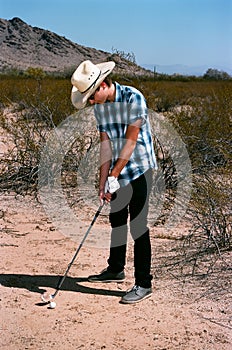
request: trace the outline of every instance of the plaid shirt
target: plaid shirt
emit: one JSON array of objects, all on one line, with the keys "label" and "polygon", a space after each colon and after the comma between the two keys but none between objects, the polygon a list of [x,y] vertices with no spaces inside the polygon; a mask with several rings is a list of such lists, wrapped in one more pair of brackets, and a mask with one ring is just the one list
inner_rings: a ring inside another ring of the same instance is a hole
[{"label": "plaid shirt", "polygon": [[126,185],[140,176],[146,171],[151,168],[157,168],[157,164],[153,146],[152,137],[146,101],[143,95],[136,89],[132,87],[120,85],[115,82],[116,90],[115,102],[113,103],[95,104],[94,109],[95,116],[97,123],[97,129],[101,132],[105,132],[111,141],[113,153],[111,166],[111,170],[118,159],[126,140],[125,135],[126,137],[127,126],[134,123],[136,120],[141,119],[142,123],[135,148],[128,162],[121,172],[118,178],[121,186],[125,186]]}]

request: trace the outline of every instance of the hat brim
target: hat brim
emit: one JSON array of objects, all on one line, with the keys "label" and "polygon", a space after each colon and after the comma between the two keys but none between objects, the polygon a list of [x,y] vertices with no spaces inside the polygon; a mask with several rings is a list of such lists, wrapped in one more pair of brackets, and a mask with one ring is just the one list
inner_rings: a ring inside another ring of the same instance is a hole
[{"label": "hat brim", "polygon": [[110,74],[115,66],[115,62],[111,61],[108,62],[107,62],[96,64],[96,66],[100,68],[101,74],[100,76],[92,88],[91,88],[85,93],[81,93],[74,85],[72,88],[71,95],[71,99],[72,103],[77,109],[81,109],[84,108],[88,100],[88,99],[100,85],[106,77],[106,76]]}]

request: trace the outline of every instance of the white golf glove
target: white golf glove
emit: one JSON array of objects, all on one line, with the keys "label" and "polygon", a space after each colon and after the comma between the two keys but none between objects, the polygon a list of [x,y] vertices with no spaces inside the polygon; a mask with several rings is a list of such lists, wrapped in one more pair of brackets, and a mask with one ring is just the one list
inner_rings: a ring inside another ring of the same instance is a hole
[{"label": "white golf glove", "polygon": [[116,177],[113,176],[109,176],[106,182],[105,187],[105,193],[107,193],[108,192],[112,194],[117,191],[120,187],[120,185]]}]

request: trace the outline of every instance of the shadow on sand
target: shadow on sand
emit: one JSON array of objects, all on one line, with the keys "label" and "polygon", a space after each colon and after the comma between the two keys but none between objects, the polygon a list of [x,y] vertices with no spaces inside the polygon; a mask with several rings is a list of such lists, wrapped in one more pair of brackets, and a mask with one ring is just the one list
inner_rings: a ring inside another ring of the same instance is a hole
[{"label": "shadow on sand", "polygon": [[[60,276],[42,275],[35,275],[13,274],[2,274],[0,277],[0,284],[6,287],[12,287],[26,289],[31,292],[43,294],[47,290],[43,288],[51,288],[56,289]],[[96,288],[89,287],[79,284],[79,282],[86,282],[89,280],[86,278],[75,278],[67,276],[60,290],[91,294],[101,295],[122,297],[126,292],[115,290],[111,290]]]}]

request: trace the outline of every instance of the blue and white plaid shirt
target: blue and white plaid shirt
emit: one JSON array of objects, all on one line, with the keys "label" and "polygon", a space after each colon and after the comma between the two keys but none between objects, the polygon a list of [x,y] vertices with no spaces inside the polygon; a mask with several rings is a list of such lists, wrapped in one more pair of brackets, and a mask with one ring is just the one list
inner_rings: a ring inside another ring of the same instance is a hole
[{"label": "blue and white plaid shirt", "polygon": [[121,172],[118,178],[121,186],[124,186],[137,178],[151,168],[157,168],[157,164],[154,150],[146,100],[140,91],[132,87],[121,85],[115,82],[116,90],[115,102],[111,103],[97,104],[94,107],[94,111],[97,124],[97,129],[101,132],[105,132],[111,141],[113,153],[111,167],[112,170],[118,158],[127,138],[125,138],[128,125],[133,124],[136,120],[141,119],[142,123],[135,148],[128,162]]}]

